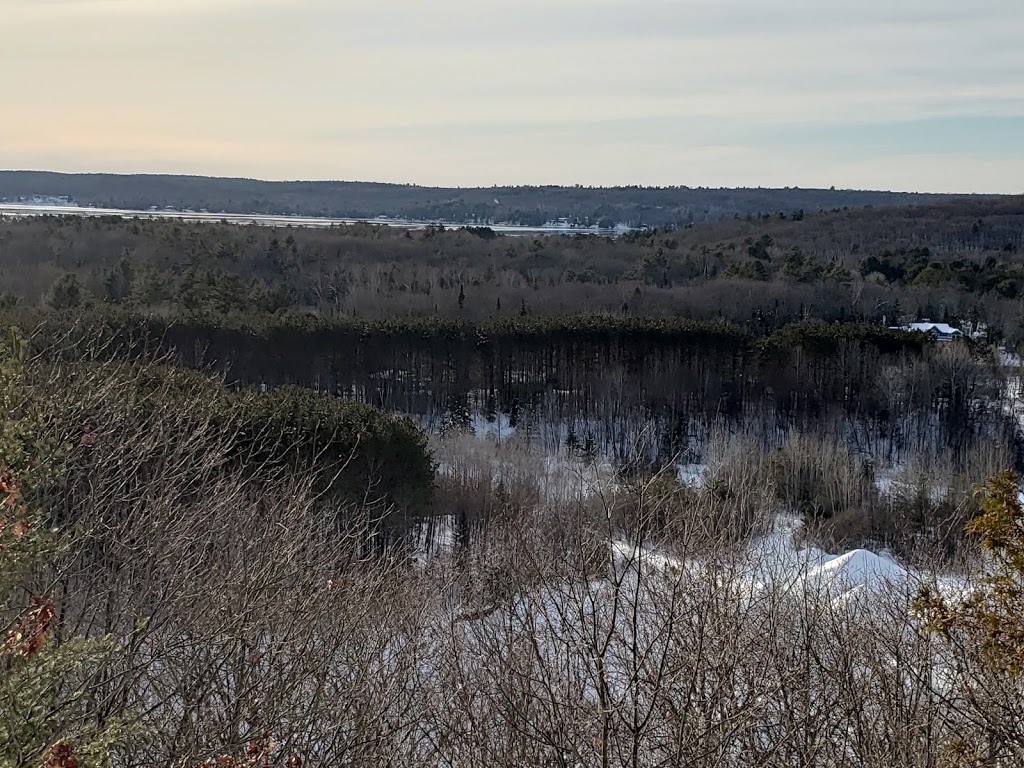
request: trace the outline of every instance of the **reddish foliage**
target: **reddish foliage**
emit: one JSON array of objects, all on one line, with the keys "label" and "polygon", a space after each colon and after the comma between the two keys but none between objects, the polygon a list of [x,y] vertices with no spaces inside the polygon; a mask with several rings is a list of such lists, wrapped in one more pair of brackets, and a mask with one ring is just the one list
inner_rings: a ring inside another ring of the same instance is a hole
[{"label": "reddish foliage", "polygon": [[80,446],[90,446],[96,443],[97,436],[95,432],[87,422],[82,428],[82,434],[79,443]]},{"label": "reddish foliage", "polygon": [[258,741],[251,742],[245,751],[245,757],[237,757],[229,755],[223,755],[207,760],[200,768],[302,768],[302,759],[296,755],[285,756],[279,753],[277,746],[271,739],[269,734],[263,734]]},{"label": "reddish foliage", "polygon": [[[8,516],[0,516],[0,538],[10,529],[11,536],[16,540],[22,539],[31,527],[28,519],[24,517],[24,505],[20,503],[21,493],[20,487],[13,475],[8,469],[1,469],[0,474],[0,509],[13,510],[15,514],[19,516],[12,524]],[[0,540],[0,551],[4,550],[4,544]]]},{"label": "reddish foliage", "polygon": [[20,494],[20,489],[18,483],[9,470],[5,469],[0,472],[0,506],[12,506],[16,504]]},{"label": "reddish foliage", "polygon": [[73,749],[67,742],[62,741],[54,744],[47,749],[44,755],[43,768],[79,768],[79,760],[75,757]]},{"label": "reddish foliage", "polygon": [[26,659],[39,651],[45,643],[56,616],[55,605],[49,596],[33,597],[34,606],[22,616],[8,633],[4,642],[0,647],[0,656],[18,656]]}]

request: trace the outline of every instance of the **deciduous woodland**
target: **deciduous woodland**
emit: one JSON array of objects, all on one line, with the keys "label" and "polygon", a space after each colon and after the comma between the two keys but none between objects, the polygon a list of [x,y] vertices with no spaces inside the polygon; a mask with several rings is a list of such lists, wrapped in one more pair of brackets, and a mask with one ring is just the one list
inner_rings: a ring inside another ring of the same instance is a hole
[{"label": "deciduous woodland", "polygon": [[[1023,515],[1015,471],[1023,469],[1021,368],[1024,208],[1018,199],[737,219],[608,237],[505,238],[485,228],[400,231],[365,225],[323,230],[49,217],[0,222],[0,274],[4,285],[0,375],[0,766],[221,766],[595,766],[1011,766],[1024,762]],[[889,327],[927,317],[960,326],[969,337],[947,342]]]},{"label": "deciduous woodland", "polygon": [[919,317],[987,323],[1015,343],[1022,337],[1018,300],[1024,284],[1024,204],[1019,197],[904,208],[846,210],[797,216],[758,216],[685,228],[635,231],[618,238],[593,236],[503,237],[486,228],[400,230],[366,224],[319,230],[56,217],[5,221],[0,229],[0,268],[5,302],[45,303],[58,309],[97,304],[135,307],[164,315],[252,316],[292,312],[374,319],[433,316],[474,321],[525,316],[600,314],[726,320],[764,333],[800,318],[894,324]]}]

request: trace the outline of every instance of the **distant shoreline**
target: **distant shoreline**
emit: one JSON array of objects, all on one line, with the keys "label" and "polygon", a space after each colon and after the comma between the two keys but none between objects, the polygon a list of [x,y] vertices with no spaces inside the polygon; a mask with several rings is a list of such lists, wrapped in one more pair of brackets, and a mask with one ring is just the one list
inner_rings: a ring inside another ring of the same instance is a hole
[{"label": "distant shoreline", "polygon": [[124,219],[175,220],[208,223],[226,223],[238,225],[278,226],[326,229],[337,226],[350,226],[358,224],[369,224],[409,230],[421,230],[433,226],[442,226],[449,229],[472,227],[488,228],[498,234],[520,236],[535,234],[552,235],[590,234],[604,236],[615,236],[632,229],[628,227],[605,228],[563,225],[526,226],[510,224],[459,223],[379,217],[370,218],[356,217],[316,217],[296,215],[274,215],[180,210],[142,210],[70,205],[42,205],[30,203],[0,203],[0,217],[70,216],[99,217],[113,216]]},{"label": "distant shoreline", "polygon": [[508,233],[565,231],[575,233],[604,233],[630,229],[676,228],[735,218],[797,218],[820,211],[910,206],[956,200],[998,198],[1003,196],[938,194],[832,189],[779,188],[623,187],[618,188],[526,186],[479,188],[420,187],[366,182],[285,182],[206,177],[150,175],[75,174],[29,171],[0,171],[0,201],[67,207],[68,203],[84,207],[136,212],[226,212],[245,217],[300,218],[304,227],[313,225],[308,220],[397,222],[401,225],[428,226],[432,223],[513,227]]}]

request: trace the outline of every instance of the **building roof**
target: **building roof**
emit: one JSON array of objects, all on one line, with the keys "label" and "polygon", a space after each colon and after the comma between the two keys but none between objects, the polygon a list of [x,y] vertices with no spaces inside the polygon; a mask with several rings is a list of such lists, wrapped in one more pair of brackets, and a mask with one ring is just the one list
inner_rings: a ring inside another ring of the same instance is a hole
[{"label": "building roof", "polygon": [[919,323],[911,323],[906,329],[910,331],[917,331],[927,333],[936,333],[941,335],[954,336],[963,335],[962,331],[947,324],[941,323],[921,322]]}]

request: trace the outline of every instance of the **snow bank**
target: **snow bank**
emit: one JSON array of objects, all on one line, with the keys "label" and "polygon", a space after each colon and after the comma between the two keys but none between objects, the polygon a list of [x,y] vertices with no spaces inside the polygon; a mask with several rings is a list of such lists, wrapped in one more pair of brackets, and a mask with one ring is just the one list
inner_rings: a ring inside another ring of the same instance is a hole
[{"label": "snow bank", "polygon": [[[797,544],[798,523],[780,516],[772,533],[754,539],[725,563],[701,561],[699,557],[682,560],[667,552],[650,549],[639,550],[631,543],[620,541],[613,543],[613,553],[618,562],[632,568],[640,558],[649,567],[687,573],[690,577],[722,579],[724,587],[732,588],[752,599],[771,593],[797,598],[806,596],[839,605],[856,597],[863,598],[894,592],[910,599],[916,595],[921,584],[933,580],[928,575],[905,568],[890,556],[861,549],[835,554]],[[952,579],[939,586],[943,592],[954,591],[961,586]]]}]

